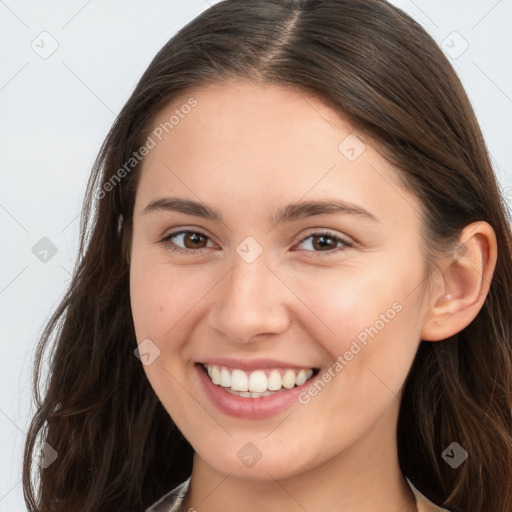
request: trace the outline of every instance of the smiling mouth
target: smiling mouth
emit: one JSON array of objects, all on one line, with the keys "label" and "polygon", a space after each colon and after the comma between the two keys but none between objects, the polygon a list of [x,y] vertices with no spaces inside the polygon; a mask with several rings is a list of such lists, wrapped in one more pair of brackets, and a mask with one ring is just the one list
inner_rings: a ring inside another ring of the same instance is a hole
[{"label": "smiling mouth", "polygon": [[204,371],[215,385],[222,387],[225,391],[231,394],[246,398],[259,398],[283,392],[302,385],[318,374],[319,368],[301,369],[258,369],[253,371],[249,371],[212,364],[200,364]]}]

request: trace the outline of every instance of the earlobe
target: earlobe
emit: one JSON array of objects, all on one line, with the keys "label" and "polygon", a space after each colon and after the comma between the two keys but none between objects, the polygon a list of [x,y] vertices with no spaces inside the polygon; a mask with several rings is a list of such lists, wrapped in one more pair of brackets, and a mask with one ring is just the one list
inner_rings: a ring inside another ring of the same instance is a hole
[{"label": "earlobe", "polygon": [[488,223],[482,221],[473,223],[465,227],[460,238],[460,243],[455,250],[444,259],[440,266],[441,270],[440,283],[435,294],[430,297],[429,308],[425,316],[421,336],[422,340],[433,341],[439,341],[450,337],[459,332],[472,322],[481,309],[488,294],[497,259],[497,245],[495,232]]}]

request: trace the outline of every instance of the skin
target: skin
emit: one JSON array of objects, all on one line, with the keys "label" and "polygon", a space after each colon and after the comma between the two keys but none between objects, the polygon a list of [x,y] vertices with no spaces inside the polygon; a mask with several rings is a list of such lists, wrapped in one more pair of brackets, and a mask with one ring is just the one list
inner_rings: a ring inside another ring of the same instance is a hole
[{"label": "skin", "polygon": [[[146,156],[135,202],[130,272],[132,310],[137,340],[151,339],[161,354],[143,369],[162,403],[195,450],[191,487],[183,509],[202,511],[267,511],[340,510],[354,512],[415,510],[414,498],[401,472],[397,456],[396,429],[402,388],[421,339],[436,341],[461,331],[477,315],[487,294],[497,256],[495,233],[484,221],[467,226],[461,238],[466,250],[453,265],[448,257],[430,277],[432,286],[426,287],[426,264],[419,232],[421,205],[418,199],[397,183],[397,172],[362,134],[356,132],[346,121],[319,100],[294,89],[256,85],[234,80],[191,91],[160,113],[154,124],[158,126],[193,94],[199,104]],[[210,357],[275,358],[326,372],[365,327],[371,326],[397,302],[402,308],[322,390],[305,405],[298,403],[277,416],[256,420],[235,418],[219,412],[204,393],[193,365]],[[317,215],[275,225],[270,216],[289,203],[327,198],[348,200],[370,211],[379,221],[342,213]],[[221,222],[172,211],[142,212],[151,200],[169,196],[205,202],[223,214]],[[356,161],[350,161],[337,147],[351,133],[367,145]],[[264,250],[254,262],[248,263],[235,250],[247,236],[252,236]],[[249,441],[258,448],[262,458],[251,468],[243,464],[236,454]],[[325,248],[313,234],[326,230],[355,244],[341,251],[342,242],[328,240]],[[205,239],[176,236],[165,244],[163,237],[184,228],[207,235]],[[172,242],[183,250],[200,249],[197,254],[171,252]]]}]

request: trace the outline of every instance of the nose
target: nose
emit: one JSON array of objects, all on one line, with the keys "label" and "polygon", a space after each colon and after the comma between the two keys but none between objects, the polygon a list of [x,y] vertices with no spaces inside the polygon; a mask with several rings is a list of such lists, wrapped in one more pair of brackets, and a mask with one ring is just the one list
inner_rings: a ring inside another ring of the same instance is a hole
[{"label": "nose", "polygon": [[266,259],[261,256],[254,262],[248,263],[236,255],[231,269],[218,285],[220,291],[215,296],[215,300],[209,314],[209,328],[230,342],[243,343],[248,343],[252,341],[259,335],[280,334],[289,327],[289,313],[287,309],[287,302],[292,300],[293,294],[286,286],[278,276],[267,264]]}]

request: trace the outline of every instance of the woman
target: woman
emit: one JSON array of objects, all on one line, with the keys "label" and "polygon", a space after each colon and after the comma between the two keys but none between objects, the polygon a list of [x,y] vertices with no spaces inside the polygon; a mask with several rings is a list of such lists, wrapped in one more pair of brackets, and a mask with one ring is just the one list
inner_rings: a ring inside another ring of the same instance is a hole
[{"label": "woman", "polygon": [[[506,211],[478,124],[459,79],[435,43],[418,24],[388,2],[347,0],[226,0],[205,11],[168,42],[151,63],[109,133],[93,170],[84,204],[80,258],[69,291],[47,327],[37,350],[37,370],[52,334],[57,336],[48,388],[31,425],[25,449],[24,483],[28,508],[39,511],[82,510],[219,510],[484,511],[512,511],[512,443],[511,238]],[[46,428],[40,474],[40,497],[36,499],[29,475],[38,436]]]}]

